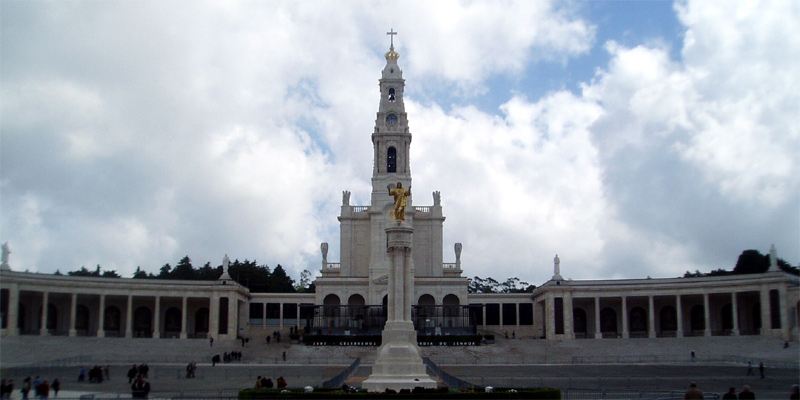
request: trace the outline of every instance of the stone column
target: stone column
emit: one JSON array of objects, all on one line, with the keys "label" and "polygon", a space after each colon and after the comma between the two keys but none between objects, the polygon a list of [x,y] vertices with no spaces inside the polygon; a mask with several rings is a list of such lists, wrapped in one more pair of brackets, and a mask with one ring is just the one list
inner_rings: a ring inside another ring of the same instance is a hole
[{"label": "stone column", "polygon": [[704,321],[705,325],[704,336],[711,336],[710,310],[709,294],[704,292],[703,296],[704,304]]},{"label": "stone column", "polygon": [[12,284],[9,288],[8,306],[7,319],[8,319],[6,331],[6,336],[14,336],[18,335],[18,319],[19,297],[19,289],[17,284]]},{"label": "stone column", "polygon": [[683,323],[682,304],[680,295],[676,295],[676,308],[677,328],[676,337],[680,338],[684,336],[683,329]]},{"label": "stone column", "polygon": [[[296,323],[295,328],[299,330],[300,324],[300,303],[296,303],[295,307],[296,309]],[[298,332],[295,332],[295,334],[298,334]]]},{"label": "stone column", "polygon": [[262,303],[262,317],[263,315],[262,322],[262,328],[266,329],[267,323],[267,303],[265,302],[266,303]]},{"label": "stone column", "polygon": [[188,336],[188,299],[185,295],[182,298],[182,307],[181,326],[180,339],[186,339]]},{"label": "stone column", "polygon": [[648,296],[648,305],[649,309],[648,314],[648,338],[656,338],[655,323],[655,317],[654,296]]},{"label": "stone column", "polygon": [[567,338],[574,339],[573,314],[572,292],[566,292],[564,296],[564,305],[563,309],[564,315],[564,333]]},{"label": "stone column", "polygon": [[154,318],[152,338],[160,338],[160,296],[155,296],[154,303]]},{"label": "stone column", "polygon": [[736,292],[731,292],[732,310],[732,330],[731,334],[735,336],[739,335],[738,311],[737,299]]},{"label": "stone column", "polygon": [[629,332],[628,321],[629,323],[627,304],[627,297],[623,296],[621,298],[622,314],[622,337],[626,339],[629,338]]},{"label": "stone column", "polygon": [[482,304],[482,324],[483,328],[486,328],[487,325],[486,320],[486,303]]},{"label": "stone column", "polygon": [[382,342],[372,369],[371,375],[362,383],[362,387],[371,392],[383,392],[387,388],[395,390],[410,389],[416,387],[435,388],[437,383],[426,374],[426,368],[422,361],[417,343],[417,336],[410,318],[410,309],[413,299],[413,267],[411,253],[413,228],[399,221],[386,229],[388,250],[390,262],[389,273],[389,295],[388,300],[389,316],[382,333]]},{"label": "stone column", "polygon": [[[228,333],[229,337],[237,338],[238,334],[238,314],[237,310],[238,306],[238,300],[235,295],[228,296]],[[283,327],[282,322],[282,305],[281,308],[281,327]]]},{"label": "stone column", "polygon": [[209,299],[209,336],[217,338],[219,334],[219,298],[217,293],[213,293]]},{"label": "stone column", "polygon": [[516,319],[516,326],[519,327],[520,325],[520,318],[519,303],[515,303]]},{"label": "stone column", "polygon": [[76,323],[76,319],[77,297],[77,293],[72,293],[71,297],[70,310],[69,326],[68,331],[68,335],[71,337],[77,336]]},{"label": "stone column", "polygon": [[47,291],[44,291],[42,297],[42,310],[40,324],[40,336],[46,336],[49,334],[47,330],[48,305],[48,300],[49,294]]},{"label": "stone column", "polygon": [[127,305],[126,317],[125,338],[132,338],[133,334],[132,325],[132,310],[133,296],[128,294]]},{"label": "stone column", "polygon": [[766,335],[770,333],[771,327],[771,308],[769,304],[769,291],[767,287],[762,287],[760,291],[761,320],[761,335]]},{"label": "stone column", "polygon": [[779,294],[778,299],[779,297],[779,307],[781,326],[781,330],[782,340],[787,341],[791,340],[791,330],[789,324],[789,317],[788,313],[789,307],[787,303],[788,297],[787,299],[786,287],[787,286],[783,285],[778,288]]},{"label": "stone column", "polygon": [[98,326],[96,336],[99,337],[105,337],[104,325],[105,325],[104,321],[105,313],[105,299],[106,295],[101,293],[99,297],[99,301]]},{"label": "stone column", "polygon": [[282,330],[284,328],[283,317],[283,302],[280,302],[279,305],[279,326]]},{"label": "stone column", "polygon": [[503,304],[505,303],[499,303],[499,324],[500,326],[504,326],[504,319]]},{"label": "stone column", "polygon": [[554,298],[552,294],[548,293],[545,297],[545,301],[546,335],[545,333],[546,339],[550,340],[555,338],[555,317],[554,302]]},{"label": "stone column", "polygon": [[599,296],[594,298],[595,321],[595,338],[597,339],[602,338],[602,335],[600,321],[600,300]]}]

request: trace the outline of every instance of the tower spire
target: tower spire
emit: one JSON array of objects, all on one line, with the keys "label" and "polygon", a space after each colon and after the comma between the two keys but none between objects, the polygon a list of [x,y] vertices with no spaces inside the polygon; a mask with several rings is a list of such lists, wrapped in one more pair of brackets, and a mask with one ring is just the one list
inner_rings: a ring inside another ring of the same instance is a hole
[{"label": "tower spire", "polygon": [[393,44],[393,37],[399,33],[395,31],[394,31],[392,27],[389,32],[385,33],[390,36],[390,49],[392,50],[394,49]]}]

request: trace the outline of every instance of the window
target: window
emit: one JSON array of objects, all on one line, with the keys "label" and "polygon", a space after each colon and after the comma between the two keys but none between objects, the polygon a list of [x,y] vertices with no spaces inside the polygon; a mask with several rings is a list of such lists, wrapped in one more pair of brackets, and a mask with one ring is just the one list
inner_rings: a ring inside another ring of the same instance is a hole
[{"label": "window", "polygon": [[388,101],[390,102],[394,102],[396,98],[395,97],[395,89],[393,88],[389,88],[388,91]]},{"label": "window", "polygon": [[396,169],[397,161],[396,151],[395,147],[389,147],[387,153],[387,172],[392,173],[396,173]]}]

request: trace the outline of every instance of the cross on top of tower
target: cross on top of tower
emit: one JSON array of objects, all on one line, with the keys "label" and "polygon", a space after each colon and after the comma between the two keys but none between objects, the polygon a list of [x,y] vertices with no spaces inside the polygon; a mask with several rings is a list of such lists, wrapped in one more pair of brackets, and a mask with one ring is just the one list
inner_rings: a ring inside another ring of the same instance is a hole
[{"label": "cross on top of tower", "polygon": [[390,36],[390,49],[393,49],[393,36],[398,34],[398,32],[394,31],[392,27],[389,32],[385,33]]}]

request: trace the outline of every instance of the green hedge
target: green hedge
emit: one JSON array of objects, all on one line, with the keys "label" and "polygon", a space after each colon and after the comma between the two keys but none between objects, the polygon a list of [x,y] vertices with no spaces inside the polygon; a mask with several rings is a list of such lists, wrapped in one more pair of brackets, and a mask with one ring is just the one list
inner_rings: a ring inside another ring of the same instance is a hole
[{"label": "green hedge", "polygon": [[[399,398],[414,398],[419,397],[421,393],[403,393],[393,394],[360,392],[350,393],[336,389],[332,390],[316,389],[311,393],[306,393],[301,389],[292,389],[287,393],[282,393],[276,389],[244,389],[239,392],[239,399],[336,399]],[[422,393],[426,399],[551,399],[556,400],[561,398],[561,393],[559,389],[551,388],[538,388],[518,389],[514,392],[509,391],[512,389],[495,388],[494,393],[476,392],[458,392],[439,389],[426,390]]]}]

